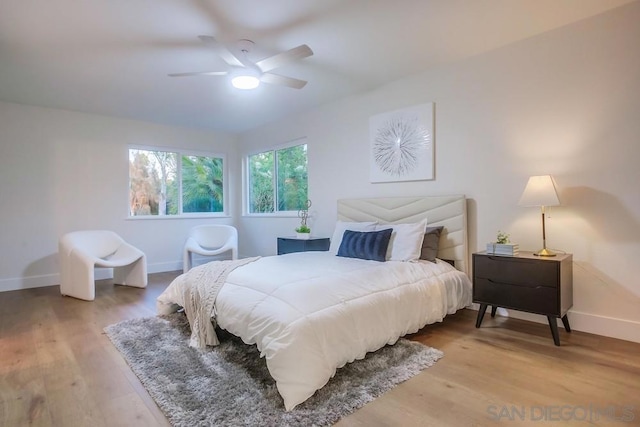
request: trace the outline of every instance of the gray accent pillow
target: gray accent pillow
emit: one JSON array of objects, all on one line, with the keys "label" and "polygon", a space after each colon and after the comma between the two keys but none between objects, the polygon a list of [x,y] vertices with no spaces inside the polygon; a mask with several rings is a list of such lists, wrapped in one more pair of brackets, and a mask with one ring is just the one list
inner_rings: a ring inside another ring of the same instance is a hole
[{"label": "gray accent pillow", "polygon": [[439,241],[441,233],[444,227],[440,226],[431,227],[427,226],[426,228],[422,246],[420,259],[435,262],[439,247]]}]

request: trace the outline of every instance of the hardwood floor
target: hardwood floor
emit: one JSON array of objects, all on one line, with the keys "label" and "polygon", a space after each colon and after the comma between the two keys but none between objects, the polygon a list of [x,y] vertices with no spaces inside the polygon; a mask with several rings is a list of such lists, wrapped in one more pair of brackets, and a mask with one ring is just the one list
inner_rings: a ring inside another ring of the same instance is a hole
[{"label": "hardwood floor", "polygon": [[[428,326],[411,338],[441,350],[446,354],[439,362],[339,422],[338,426],[400,426],[578,425],[623,426],[640,425],[640,344],[622,341],[578,332],[561,333],[561,347],[554,346],[547,325],[506,318],[486,318],[481,329],[475,329],[475,311],[463,310],[442,323]],[[166,419],[103,332],[105,326],[127,319],[155,315],[155,299],[178,273],[151,274],[147,289],[113,286],[108,280],[98,283],[95,302],[87,302],[60,296],[58,286],[0,293],[0,426],[168,426]]]}]

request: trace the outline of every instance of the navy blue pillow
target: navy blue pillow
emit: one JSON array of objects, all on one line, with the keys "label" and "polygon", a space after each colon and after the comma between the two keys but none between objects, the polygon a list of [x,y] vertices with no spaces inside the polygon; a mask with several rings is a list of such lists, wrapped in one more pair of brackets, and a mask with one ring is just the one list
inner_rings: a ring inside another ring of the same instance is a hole
[{"label": "navy blue pillow", "polygon": [[348,230],[345,231],[338,251],[337,256],[379,261],[385,261],[388,246],[393,229],[389,228],[384,230],[368,232],[363,232]]}]

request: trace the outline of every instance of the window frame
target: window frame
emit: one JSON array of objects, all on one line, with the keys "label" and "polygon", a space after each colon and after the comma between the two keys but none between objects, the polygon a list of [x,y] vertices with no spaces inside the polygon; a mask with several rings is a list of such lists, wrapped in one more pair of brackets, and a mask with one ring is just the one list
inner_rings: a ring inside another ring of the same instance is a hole
[{"label": "window frame", "polygon": [[[218,153],[209,151],[160,146],[131,144],[127,146],[127,164],[129,164],[130,150],[158,151],[176,153],[178,157],[176,168],[176,174],[179,181],[178,190],[178,203],[179,213],[174,215],[131,215],[129,203],[127,201],[127,214],[126,218],[129,220],[152,220],[165,219],[206,218],[218,218],[229,217],[228,174],[228,168],[227,155],[223,153]],[[222,159],[222,177],[223,181],[222,188],[223,194],[222,201],[224,209],[220,212],[183,212],[182,156],[189,156],[218,158]],[[127,200],[129,199],[130,185],[130,175],[127,173]]]},{"label": "window frame", "polygon": [[[308,198],[309,180],[309,162],[307,137],[301,137],[284,143],[266,148],[262,148],[249,151],[243,157],[243,216],[250,217],[298,217],[298,210],[292,211],[283,211],[277,210],[277,193],[278,189],[277,182],[277,156],[276,152],[282,150],[302,145],[306,145],[307,161],[307,196]],[[274,195],[274,212],[259,212],[253,213],[249,210],[251,205],[250,198],[251,195],[250,186],[251,181],[249,176],[250,172],[249,157],[270,151],[274,152],[274,175],[273,179]]]}]

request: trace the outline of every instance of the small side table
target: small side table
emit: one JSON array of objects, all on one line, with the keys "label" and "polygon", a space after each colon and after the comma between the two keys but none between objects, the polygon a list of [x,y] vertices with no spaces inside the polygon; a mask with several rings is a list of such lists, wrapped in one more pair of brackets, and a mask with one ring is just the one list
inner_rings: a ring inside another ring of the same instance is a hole
[{"label": "small side table", "polygon": [[566,331],[571,333],[567,312],[573,304],[572,283],[572,254],[559,254],[553,257],[539,257],[530,252],[521,252],[516,256],[499,256],[481,252],[473,254],[473,302],[480,304],[475,328],[480,328],[488,304],[492,306],[491,315],[494,316],[497,307],[501,307],[543,315],[547,317],[555,345],[560,345],[556,318],[561,318]]},{"label": "small side table", "polygon": [[298,239],[294,237],[277,237],[277,254],[280,255],[294,252],[317,251],[325,251],[329,250],[330,244],[330,238],[319,237],[307,239]]}]

